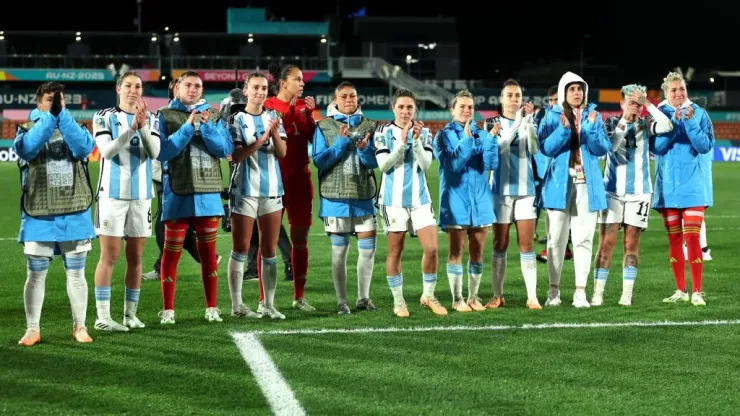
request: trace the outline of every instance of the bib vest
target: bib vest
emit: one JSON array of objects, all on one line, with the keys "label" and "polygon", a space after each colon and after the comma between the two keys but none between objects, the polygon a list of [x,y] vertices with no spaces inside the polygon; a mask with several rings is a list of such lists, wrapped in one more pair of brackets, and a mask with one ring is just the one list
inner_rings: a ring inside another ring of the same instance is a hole
[{"label": "bib vest", "polygon": [[[93,194],[86,162],[81,161],[76,159],[64,141],[59,130],[55,129],[50,139],[40,150],[37,156],[29,162],[19,160],[18,164],[21,171],[26,173],[26,179],[25,184],[22,188],[21,205],[25,213],[32,217],[58,216],[74,214],[86,211],[93,203]],[[33,120],[20,127],[27,131],[34,125]]]},{"label": "bib vest", "polygon": [[[356,152],[348,152],[343,155],[341,160],[326,171],[321,171],[319,175],[320,187],[320,193],[323,198],[331,199],[370,200],[376,196],[377,189],[376,180],[373,170],[365,167],[361,164]],[[330,117],[321,120],[318,125],[329,147],[337,140],[340,126],[345,123],[339,122]],[[368,133],[373,134],[376,126],[376,122],[363,118],[360,124],[349,129],[349,138],[353,142],[363,139]]]},{"label": "bib vest", "polygon": [[[208,193],[220,193],[223,189],[220,159],[210,155],[199,130],[200,121],[196,116],[195,127],[195,132],[189,144],[174,158],[168,161],[167,173],[169,177],[169,183],[173,193],[179,196]],[[168,135],[176,132],[188,120],[190,113],[167,108],[161,111],[165,119]],[[211,120],[217,121],[218,112],[211,109]]]}]

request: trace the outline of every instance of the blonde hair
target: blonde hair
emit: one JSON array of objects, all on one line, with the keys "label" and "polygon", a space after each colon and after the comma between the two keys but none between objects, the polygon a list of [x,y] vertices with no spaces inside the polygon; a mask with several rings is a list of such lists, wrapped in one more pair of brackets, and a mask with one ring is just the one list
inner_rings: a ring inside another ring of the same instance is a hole
[{"label": "blonde hair", "polygon": [[664,93],[666,93],[668,89],[670,83],[676,81],[680,81],[684,82],[685,85],[687,85],[685,80],[682,75],[676,72],[670,72],[663,80],[663,84],[661,85],[661,89],[662,89]]},{"label": "blonde hair", "polygon": [[454,109],[455,106],[459,98],[461,98],[465,97],[470,98],[474,101],[475,101],[473,94],[468,90],[467,89],[463,89],[463,90],[458,91],[455,96],[451,99],[450,104],[450,109]]}]

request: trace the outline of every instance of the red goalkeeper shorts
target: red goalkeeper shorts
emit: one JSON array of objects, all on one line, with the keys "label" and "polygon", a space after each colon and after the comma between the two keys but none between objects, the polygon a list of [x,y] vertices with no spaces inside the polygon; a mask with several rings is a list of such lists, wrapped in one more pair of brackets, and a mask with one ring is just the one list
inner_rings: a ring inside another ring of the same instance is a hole
[{"label": "red goalkeeper shorts", "polygon": [[283,204],[287,213],[288,221],[291,226],[302,227],[310,227],[312,224],[312,205],[314,194],[312,180],[312,176],[303,172],[298,172],[295,174],[283,176],[283,185],[284,189]]}]

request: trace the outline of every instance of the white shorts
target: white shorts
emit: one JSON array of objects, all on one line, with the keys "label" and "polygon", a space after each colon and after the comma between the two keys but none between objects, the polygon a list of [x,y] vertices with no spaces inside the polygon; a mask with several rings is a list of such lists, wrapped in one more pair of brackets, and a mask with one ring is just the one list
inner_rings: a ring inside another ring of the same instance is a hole
[{"label": "white shorts", "polygon": [[498,197],[494,202],[494,210],[496,217],[496,223],[503,224],[508,224],[520,220],[532,220],[536,219],[535,196],[512,196],[504,195]]},{"label": "white shorts", "polygon": [[651,206],[651,194],[631,195],[618,196],[612,193],[606,193],[607,209],[600,212],[598,220],[599,224],[610,223],[625,224],[641,228],[646,229],[648,225]]},{"label": "white shorts", "polygon": [[428,226],[436,226],[436,221],[431,203],[417,207],[411,208],[396,207],[380,205],[380,211],[384,225],[384,230],[386,234],[389,232],[408,232],[413,235],[419,230]]},{"label": "white shorts", "polygon": [[152,223],[151,200],[121,200],[109,198],[99,198],[96,204],[95,225],[96,234],[100,235],[116,237],[149,237],[152,233]]},{"label": "white shorts", "polygon": [[231,203],[231,212],[241,215],[247,216],[256,219],[260,217],[277,211],[281,211],[284,207],[282,201],[282,197],[253,197],[249,196],[233,195]]},{"label": "white shorts", "polygon": [[354,234],[362,232],[366,232],[375,231],[377,228],[377,218],[373,215],[367,215],[369,216],[353,217],[328,217],[324,218],[325,232],[328,233],[343,234],[347,233]]},{"label": "white shorts", "polygon": [[90,252],[92,247],[91,240],[88,239],[84,240],[79,240],[63,242],[24,242],[24,254],[43,257],[54,258],[55,252],[62,255],[86,252]]}]

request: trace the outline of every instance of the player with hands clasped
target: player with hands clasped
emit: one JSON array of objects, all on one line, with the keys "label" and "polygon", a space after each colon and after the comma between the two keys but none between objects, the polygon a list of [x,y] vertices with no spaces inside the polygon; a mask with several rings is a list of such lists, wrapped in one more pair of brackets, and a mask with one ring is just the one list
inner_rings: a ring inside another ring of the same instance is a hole
[{"label": "player with hands clasped", "polygon": [[406,232],[418,238],[423,251],[421,262],[423,289],[421,302],[427,306],[437,315],[446,315],[447,311],[437,300],[434,294],[437,280],[438,242],[436,223],[425,173],[430,166],[433,158],[432,137],[428,128],[420,121],[414,119],[417,109],[415,96],[410,90],[400,89],[395,92],[391,106],[394,114],[394,122],[378,126],[374,136],[377,163],[383,175],[378,197],[379,212],[384,226],[388,248],[388,254],[386,260],[386,277],[394,299],[394,314],[399,317],[408,317],[409,313],[403,295],[402,254],[404,249]]},{"label": "player with hands clasped", "polygon": [[[464,89],[455,95],[450,104],[450,112],[453,120],[437,133],[433,141],[433,152],[439,163],[439,226],[448,234],[449,250],[446,269],[453,301],[452,308],[459,312],[484,311],[485,307],[481,304],[478,292],[483,269],[483,253],[489,227],[495,222],[492,191],[489,182],[490,171],[496,169],[499,163],[498,146],[493,134],[497,134],[498,127],[494,127],[490,133],[476,125],[474,119],[474,102],[472,93]],[[469,243],[468,278],[468,301],[463,296],[463,268],[462,261],[467,239]],[[422,297],[421,304],[430,307],[428,298]]]},{"label": "player with hands clasped", "polygon": [[588,85],[580,76],[568,71],[561,77],[558,87],[558,103],[547,112],[538,130],[541,153],[550,158],[544,177],[541,206],[547,210],[548,220],[547,262],[550,286],[545,306],[560,306],[560,283],[565,251],[569,234],[572,239],[574,253],[575,289],[573,296],[573,306],[581,308],[590,306],[585,291],[590,273],[593,238],[599,211],[607,208],[604,183],[598,158],[605,155],[611,148],[601,116],[595,109],[597,105],[587,102]]},{"label": "player with hands clasped", "polygon": [[522,89],[517,80],[509,79],[504,83],[501,94],[501,115],[488,119],[486,123],[491,129],[491,134],[495,136],[498,142],[499,156],[499,166],[491,176],[491,185],[494,196],[494,208],[496,219],[494,230],[492,261],[492,274],[493,296],[485,308],[498,308],[505,304],[503,293],[505,275],[507,266],[506,252],[509,244],[509,231],[513,222],[516,227],[518,244],[520,253],[520,265],[527,293],[526,307],[533,309],[541,309],[536,292],[537,272],[536,257],[533,247],[535,227],[537,215],[535,207],[535,179],[533,171],[533,156],[539,151],[534,118],[534,107],[532,103],[523,104]]},{"label": "player with hands clasped", "polygon": [[358,310],[377,310],[370,298],[370,287],[374,265],[377,222],[375,214],[375,198],[377,189],[373,169],[378,167],[372,135],[376,128],[376,122],[365,117],[359,107],[356,88],[346,80],[336,87],[333,101],[327,109],[327,117],[319,122],[313,140],[313,162],[318,169],[320,200],[319,217],[323,219],[326,233],[330,236],[332,248],[332,276],[337,297],[338,313],[343,316],[350,313],[346,290],[347,273],[346,266],[350,235],[356,235],[358,250],[357,270],[358,290],[356,305]]},{"label": "player with hands clasped", "polygon": [[[611,145],[606,161],[604,179],[607,195],[607,209],[599,213],[599,245],[594,264],[594,289],[591,306],[602,306],[604,290],[612,260],[612,256],[620,228],[623,229],[623,243],[624,249],[622,279],[622,293],[618,305],[630,306],[639,263],[639,241],[641,234],[648,226],[652,189],[650,169],[650,143],[654,142],[655,135],[669,133],[674,127],[670,119],[647,100],[645,86],[630,84],[621,88],[622,99],[620,103],[623,115],[606,118],[605,126]],[[645,118],[640,115],[646,107],[649,113]]]}]

